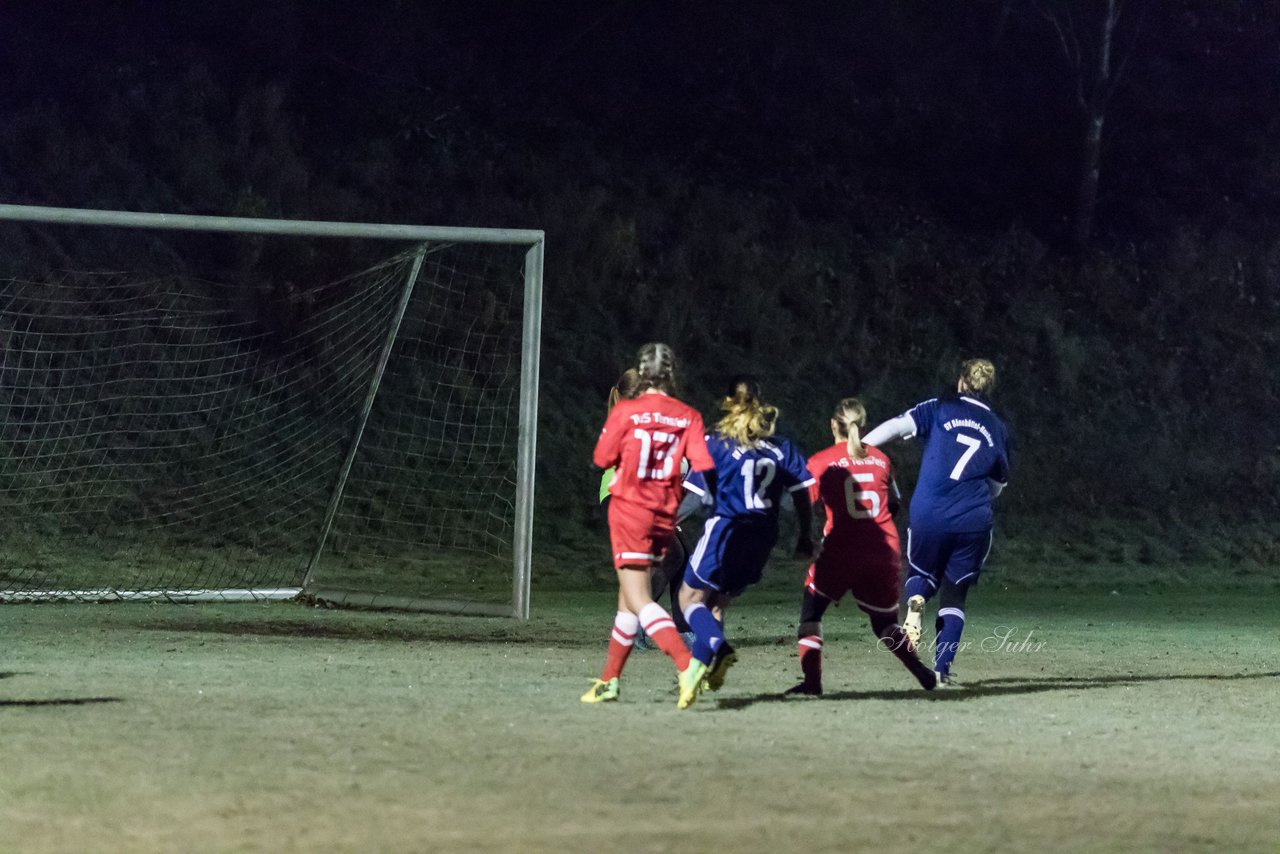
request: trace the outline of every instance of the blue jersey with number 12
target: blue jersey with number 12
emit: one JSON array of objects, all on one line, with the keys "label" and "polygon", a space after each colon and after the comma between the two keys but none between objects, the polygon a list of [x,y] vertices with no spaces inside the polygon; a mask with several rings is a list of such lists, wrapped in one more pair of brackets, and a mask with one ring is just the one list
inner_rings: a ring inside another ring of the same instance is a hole
[{"label": "blue jersey with number 12", "polygon": [[[814,482],[806,467],[805,459],[787,439],[776,437],[758,442],[755,446],[746,447],[713,431],[706,438],[707,446],[716,465],[717,488],[713,515],[718,517],[777,519],[782,493],[805,489]],[[705,482],[700,474],[695,473],[686,480],[685,487],[692,492],[705,495]]]},{"label": "blue jersey with number 12", "polygon": [[923,443],[920,474],[910,505],[911,530],[956,533],[981,532],[992,528],[992,482],[1003,484],[1007,482],[1009,465],[1007,432],[1004,424],[984,400],[966,395],[928,400],[906,412],[915,424],[916,435]]}]

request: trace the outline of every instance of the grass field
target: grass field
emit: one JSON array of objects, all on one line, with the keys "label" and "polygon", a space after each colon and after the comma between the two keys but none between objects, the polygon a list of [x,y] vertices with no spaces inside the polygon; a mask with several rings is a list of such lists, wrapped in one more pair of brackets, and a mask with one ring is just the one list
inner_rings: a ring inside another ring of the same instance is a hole
[{"label": "grass field", "polygon": [[319,610],[292,604],[185,606],[139,604],[0,606],[0,851],[853,851],[1280,851],[1280,599],[1246,590],[1207,597],[1185,590],[1137,595],[1011,591],[992,585],[974,591],[956,689],[924,694],[887,653],[873,647],[862,616],[846,605],[827,617],[827,697],[780,700],[799,674],[794,651],[795,595],[777,588],[751,592],[731,615],[731,631],[744,655],[725,688],[684,713],[675,710],[672,667],[657,651],[632,655],[619,704],[592,708],[576,700],[601,665],[612,595],[536,593],[532,621]]}]

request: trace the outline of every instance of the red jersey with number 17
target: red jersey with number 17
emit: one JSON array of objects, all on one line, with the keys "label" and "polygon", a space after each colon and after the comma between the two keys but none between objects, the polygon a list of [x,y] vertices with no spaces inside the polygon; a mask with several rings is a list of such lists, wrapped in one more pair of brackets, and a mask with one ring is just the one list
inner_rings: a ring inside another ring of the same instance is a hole
[{"label": "red jersey with number 17", "polygon": [[827,517],[824,533],[829,543],[833,540],[844,545],[881,543],[889,545],[896,551],[900,539],[890,511],[890,494],[893,489],[891,464],[887,456],[877,448],[864,445],[868,456],[861,458],[850,457],[845,443],[841,442],[813,455],[806,465],[816,481],[810,488],[811,499],[816,503],[820,498],[826,507]]},{"label": "red jersey with number 17", "polygon": [[690,406],[664,393],[645,393],[636,398],[619,401],[611,411],[594,450],[593,462],[600,467],[616,466],[616,475],[608,490],[614,499],[668,516],[675,517],[681,494],[683,477],[681,462],[687,457],[692,471],[705,471],[716,467],[705,444],[705,430],[701,415]]}]

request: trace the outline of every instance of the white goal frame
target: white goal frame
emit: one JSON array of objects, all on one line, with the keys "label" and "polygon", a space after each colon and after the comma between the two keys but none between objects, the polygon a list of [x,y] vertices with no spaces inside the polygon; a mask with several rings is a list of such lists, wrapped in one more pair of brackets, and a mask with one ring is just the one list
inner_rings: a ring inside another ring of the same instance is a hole
[{"label": "white goal frame", "polygon": [[[0,221],[159,230],[214,232],[299,237],[365,239],[419,243],[421,252],[405,285],[396,317],[383,348],[375,375],[301,587],[289,588],[224,590],[50,591],[20,593],[0,591],[0,601],[34,601],[47,599],[209,601],[244,601],[306,597],[350,605],[514,617],[523,620],[529,618],[540,339],[545,234],[542,230],[408,225],[168,214],[0,204]],[[313,573],[320,558],[329,525],[337,508],[382,374],[427,246],[440,243],[480,243],[525,247],[517,454],[513,536],[513,585],[511,606],[443,599],[420,599],[326,589],[312,582]]]}]

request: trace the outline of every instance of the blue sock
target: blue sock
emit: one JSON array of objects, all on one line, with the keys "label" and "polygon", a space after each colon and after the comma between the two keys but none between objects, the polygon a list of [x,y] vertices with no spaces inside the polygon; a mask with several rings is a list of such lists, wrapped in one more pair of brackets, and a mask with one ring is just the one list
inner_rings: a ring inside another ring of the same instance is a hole
[{"label": "blue sock", "polygon": [[694,657],[705,665],[710,665],[716,651],[724,642],[723,627],[706,606],[697,602],[684,611],[685,618],[697,638],[691,650]]},{"label": "blue sock", "polygon": [[953,607],[944,607],[939,610],[937,621],[937,631],[935,655],[935,670],[947,675],[958,650],[965,619],[963,610]]},{"label": "blue sock", "polygon": [[925,576],[913,573],[908,577],[905,587],[906,598],[916,595],[921,595],[927,600],[932,595],[933,589],[929,579]]}]

